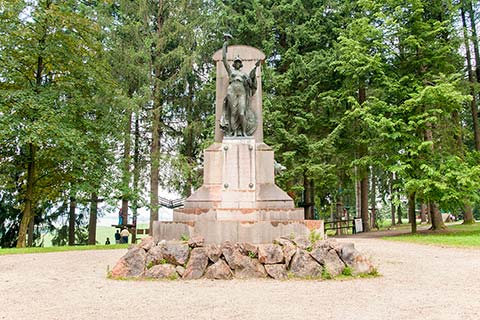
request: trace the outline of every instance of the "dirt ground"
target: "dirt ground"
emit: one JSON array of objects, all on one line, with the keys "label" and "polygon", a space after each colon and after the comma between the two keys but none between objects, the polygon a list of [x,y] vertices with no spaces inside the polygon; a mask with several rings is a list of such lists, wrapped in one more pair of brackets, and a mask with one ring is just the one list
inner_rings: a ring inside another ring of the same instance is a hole
[{"label": "dirt ground", "polygon": [[218,281],[205,280],[193,281],[116,281],[106,279],[107,268],[113,266],[126,250],[86,251],[0,256],[0,319],[237,319],[443,319],[480,319],[480,250],[436,247],[374,239],[340,239],[353,242],[377,264],[381,277],[355,280],[303,281],[248,280]]}]

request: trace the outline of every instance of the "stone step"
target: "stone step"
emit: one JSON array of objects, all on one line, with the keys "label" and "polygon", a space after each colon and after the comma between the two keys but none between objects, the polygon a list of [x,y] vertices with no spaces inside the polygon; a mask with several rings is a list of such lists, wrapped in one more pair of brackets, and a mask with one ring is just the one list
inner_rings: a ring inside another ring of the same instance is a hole
[{"label": "stone step", "polygon": [[200,236],[204,238],[206,243],[213,243],[220,244],[225,241],[238,242],[248,242],[257,244],[264,243],[270,243],[274,240],[280,237],[288,237],[307,236],[313,231],[319,233],[321,238],[324,238],[324,228],[322,220],[302,220],[280,220],[258,221],[232,220],[201,220],[164,222],[160,221],[154,222],[153,227],[153,236],[155,241],[180,239],[186,237]]}]

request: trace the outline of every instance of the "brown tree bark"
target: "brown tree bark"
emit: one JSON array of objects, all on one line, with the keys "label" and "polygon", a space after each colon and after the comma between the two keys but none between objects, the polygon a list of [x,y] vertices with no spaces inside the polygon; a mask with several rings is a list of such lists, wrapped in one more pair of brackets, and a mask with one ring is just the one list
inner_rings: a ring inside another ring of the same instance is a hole
[{"label": "brown tree bark", "polygon": [[33,144],[29,144],[29,150],[30,154],[27,169],[27,177],[25,199],[25,205],[23,210],[22,215],[17,242],[17,248],[21,248],[25,247],[26,243],[26,238],[28,229],[30,222],[33,218],[34,186],[35,182],[36,168],[36,148]]},{"label": "brown tree bark", "polygon": [[447,229],[447,228],[443,221],[439,208],[437,204],[433,202],[430,203],[431,221],[432,225],[430,229],[431,230],[440,230]]},{"label": "brown tree bark", "polygon": [[403,224],[402,219],[402,210],[401,205],[402,204],[398,205],[397,210],[397,224]]},{"label": "brown tree bark", "polygon": [[424,203],[422,203],[421,206],[420,219],[421,217],[421,223],[426,223],[427,221],[427,215],[428,209],[428,205]]},{"label": "brown tree bark", "polygon": [[133,169],[133,184],[134,198],[132,202],[132,218],[134,227],[132,234],[132,239],[133,243],[136,243],[137,226],[138,206],[139,187],[140,179],[140,128],[139,115],[140,114],[136,113],[135,122],[134,148],[133,161],[134,168]]},{"label": "brown tree bark", "polygon": [[[131,136],[132,116],[132,111],[129,109],[127,112],[127,121],[125,129],[124,143],[124,147],[123,162],[124,160],[123,176],[122,180],[123,184],[122,189],[129,190],[130,179],[131,175],[130,171],[131,155],[130,156],[131,150],[131,139],[130,134]],[[123,225],[128,225],[128,220],[129,202],[130,192],[128,191],[128,194],[122,194],[122,214],[123,218],[122,219]]]},{"label": "brown tree bark", "polygon": [[396,224],[395,216],[396,208],[394,202],[394,173],[390,173],[389,181],[390,179],[389,186],[390,197],[391,215],[391,222],[392,226]]},{"label": "brown tree bark", "polygon": [[370,196],[371,214],[371,218],[370,222],[371,228],[377,228],[378,230],[378,226],[376,217],[377,213],[376,202],[376,180],[375,171],[372,166],[371,171],[371,189]]},{"label": "brown tree bark", "polygon": [[[463,27],[463,32],[465,48],[466,55],[467,69],[468,78],[470,85],[470,93],[472,97],[471,104],[470,102],[474,135],[475,147],[476,151],[480,151],[480,133],[479,129],[478,116],[477,99],[475,89],[475,81],[472,66],[469,37],[468,34],[468,28],[465,15],[465,11],[464,6],[461,6],[461,15]],[[479,61],[477,59],[477,64]],[[478,78],[477,81],[480,81]],[[465,6],[465,0],[464,3]]]},{"label": "brown tree bark", "polygon": [[90,213],[89,222],[88,244],[91,245],[95,245],[96,243],[96,226],[97,222],[98,202],[98,197],[97,195],[94,191],[91,195]]},{"label": "brown tree bark", "polygon": [[417,229],[416,220],[415,207],[415,193],[413,192],[408,195],[408,213],[409,219],[411,222],[411,233],[416,233]]},{"label": "brown tree bark", "polygon": [[463,0],[463,4],[465,5],[466,3],[467,10],[469,14],[470,25],[472,36],[472,41],[474,49],[474,53],[476,62],[476,67],[475,71],[477,80],[477,82],[480,82],[480,52],[479,48],[477,32],[476,27],[476,21],[475,12],[473,8],[472,1],[473,0]]},{"label": "brown tree bark", "polygon": [[313,197],[314,197],[313,192],[313,182],[312,180],[308,178],[306,173],[304,173],[304,177],[303,181],[304,187],[304,216],[306,220],[313,220],[314,218],[314,205],[312,201]]},{"label": "brown tree bark", "polygon": [[[161,73],[161,67],[155,64],[154,71],[155,69],[154,90],[154,100],[152,126],[151,162],[151,166],[150,179],[151,183],[150,188],[151,193],[150,206],[150,222],[149,227],[150,235],[153,235],[153,222],[158,220],[159,205],[158,201],[159,191],[159,172],[160,150],[160,137],[161,130],[160,126],[161,120],[161,110],[162,104],[160,83]],[[157,55],[161,54],[161,42],[164,19],[163,14],[163,0],[160,0],[158,4],[157,17],[157,44],[156,53]],[[155,57],[153,57],[152,61],[155,61]]]},{"label": "brown tree bark", "polygon": [[33,217],[30,221],[28,228],[28,232],[27,245],[29,247],[33,247],[34,243],[34,238],[35,224],[34,219],[35,221],[34,215]]},{"label": "brown tree bark", "polygon": [[474,224],[475,222],[472,206],[468,204],[465,204],[464,209],[464,215],[463,224]]},{"label": "brown tree bark", "polygon": [[[361,179],[360,183],[361,215],[363,226],[364,233],[370,231],[369,217],[368,206],[368,168],[361,168],[360,170],[361,174],[360,175]],[[366,100],[366,89],[364,83],[361,83],[358,90],[358,101],[361,106]],[[367,155],[367,146],[364,144],[359,147],[359,152],[360,158]]]},{"label": "brown tree bark", "polygon": [[360,182],[361,188],[360,187],[361,199],[361,215],[363,226],[364,233],[370,231],[369,217],[368,206],[368,177],[363,177]]},{"label": "brown tree bark", "polygon": [[69,234],[68,245],[70,246],[74,246],[75,244],[75,219],[76,201],[74,196],[70,197],[69,212]]}]

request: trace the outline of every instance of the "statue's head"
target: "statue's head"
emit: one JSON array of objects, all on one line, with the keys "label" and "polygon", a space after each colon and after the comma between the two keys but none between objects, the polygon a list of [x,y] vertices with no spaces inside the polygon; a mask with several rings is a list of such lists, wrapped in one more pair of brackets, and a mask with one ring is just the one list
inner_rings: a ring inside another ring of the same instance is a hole
[{"label": "statue's head", "polygon": [[242,60],[241,60],[239,56],[236,56],[234,59],[233,63],[233,67],[237,70],[241,69],[243,66]]}]

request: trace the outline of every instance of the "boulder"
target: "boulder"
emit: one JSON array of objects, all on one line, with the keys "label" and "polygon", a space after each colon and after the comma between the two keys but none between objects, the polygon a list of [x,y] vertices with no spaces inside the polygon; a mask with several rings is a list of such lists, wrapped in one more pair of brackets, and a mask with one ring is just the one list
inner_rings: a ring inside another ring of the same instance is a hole
[{"label": "boulder", "polygon": [[185,271],[185,268],[182,266],[176,266],[175,269],[177,273],[178,273],[180,277],[182,277]]},{"label": "boulder", "polygon": [[278,244],[282,246],[289,245],[289,244],[294,245],[293,241],[289,238],[285,237],[281,237],[276,239],[272,242],[275,244]]},{"label": "boulder", "polygon": [[153,237],[149,236],[142,239],[138,246],[148,252],[151,248],[155,246],[155,243]]},{"label": "boulder", "polygon": [[163,247],[158,245],[153,247],[148,251],[148,252],[146,256],[146,266],[149,267],[156,265],[161,263],[163,259]]},{"label": "boulder", "polygon": [[277,280],[283,280],[287,278],[287,269],[285,264],[269,264],[264,266],[266,271],[269,276]]},{"label": "boulder", "polygon": [[293,243],[289,242],[291,243],[285,243],[285,244],[282,248],[283,253],[284,257],[285,263],[287,267],[288,268],[291,262],[292,257],[293,257],[296,252],[297,248],[296,247]]},{"label": "boulder", "polygon": [[284,261],[284,257],[283,253],[282,248],[280,245],[276,244],[264,244],[258,246],[258,259],[260,263],[265,264],[276,264],[281,263]]},{"label": "boulder", "polygon": [[345,265],[343,261],[340,258],[337,253],[335,249],[329,249],[329,245],[324,247],[316,248],[310,254],[313,258],[325,268],[330,275],[334,277],[337,276],[343,272]]},{"label": "boulder", "polygon": [[207,268],[205,274],[205,278],[210,279],[221,279],[223,280],[230,279],[234,276],[233,275],[232,271],[225,261],[221,259],[218,260],[212,265]]},{"label": "boulder", "polygon": [[190,251],[188,245],[184,243],[178,242],[167,242],[167,244],[162,247],[162,254],[164,259],[169,263],[176,265],[184,265],[187,263]]},{"label": "boulder", "polygon": [[291,261],[290,266],[290,271],[294,276],[304,278],[313,277],[317,277],[321,276],[323,268],[320,264],[313,259],[307,251],[297,248],[296,252]]},{"label": "boulder", "polygon": [[200,248],[195,248],[191,251],[190,258],[188,261],[185,271],[182,277],[184,279],[190,280],[193,279],[198,279],[202,277],[204,273],[208,263],[208,259],[205,248],[199,247]]},{"label": "boulder", "polygon": [[305,236],[298,236],[293,239],[293,243],[299,248],[304,250],[312,247],[312,244],[309,239]]},{"label": "boulder", "polygon": [[203,247],[204,245],[204,239],[203,237],[199,235],[196,235],[194,236],[188,240],[188,243],[187,243],[190,248]]},{"label": "boulder", "polygon": [[324,267],[330,275],[334,277],[340,275],[343,271],[345,267],[344,263],[340,258],[337,253],[336,250],[332,249],[330,250],[329,250],[327,255],[325,259]]},{"label": "boulder", "polygon": [[243,256],[239,262],[239,266],[233,270],[235,270],[235,277],[240,279],[257,278],[263,278],[267,277],[267,272],[266,274],[265,268],[257,259],[253,259],[247,256]]},{"label": "boulder", "polygon": [[366,274],[370,273],[374,271],[374,267],[372,263],[363,255],[359,251],[354,248],[353,244],[349,245],[343,247],[341,251],[340,256],[344,263],[352,269],[352,274],[355,275],[362,274]]},{"label": "boulder", "polygon": [[128,250],[126,254],[120,259],[114,267],[111,272],[111,276],[114,278],[131,277],[138,277],[142,275],[145,270],[146,254],[145,250],[137,246],[135,246]]},{"label": "boulder", "polygon": [[214,263],[218,261],[219,260],[222,253],[221,247],[216,244],[209,244],[205,246],[206,252],[209,259],[211,261]]},{"label": "boulder", "polygon": [[158,264],[160,265],[156,265],[145,271],[144,276],[144,277],[148,278],[163,279],[174,279],[178,278],[178,275],[175,266],[171,264]]},{"label": "boulder", "polygon": [[235,277],[240,278],[259,278],[268,276],[265,269],[258,259],[254,259],[244,254],[240,246],[233,245],[229,242],[225,242],[222,246],[222,253],[224,257],[230,268],[235,271]]},{"label": "boulder", "polygon": [[226,261],[231,269],[237,269],[242,267],[242,261],[245,256],[246,255],[243,255],[242,251],[239,247],[234,245],[227,241],[227,242],[223,243],[222,247],[221,248],[222,253]]},{"label": "boulder", "polygon": [[251,257],[257,257],[258,253],[258,246],[250,243],[241,243],[237,246],[241,249],[242,253]]}]

